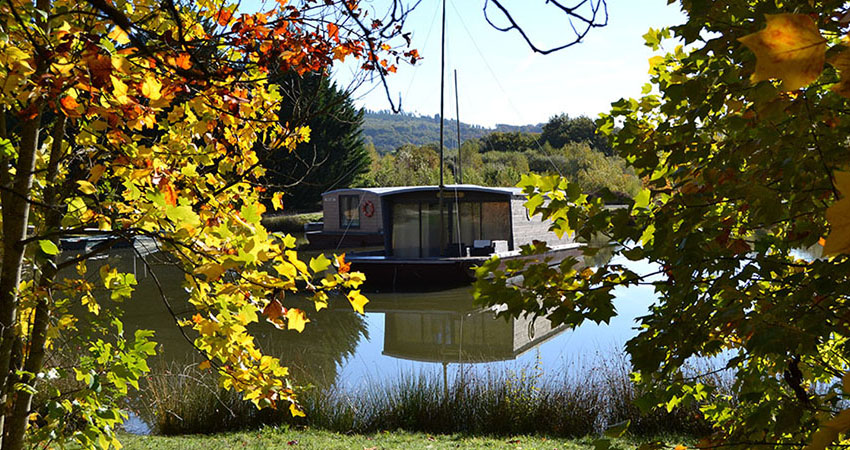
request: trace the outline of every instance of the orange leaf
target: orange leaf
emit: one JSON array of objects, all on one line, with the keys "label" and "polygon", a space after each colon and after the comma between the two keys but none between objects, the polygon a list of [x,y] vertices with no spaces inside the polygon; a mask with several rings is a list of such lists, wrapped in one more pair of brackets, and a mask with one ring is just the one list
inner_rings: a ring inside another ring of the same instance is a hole
[{"label": "orange leaf", "polygon": [[60,106],[64,114],[68,117],[79,117],[82,115],[76,110],[80,106],[74,98],[70,96],[65,96],[60,99]]},{"label": "orange leaf", "polygon": [[342,274],[343,273],[348,273],[350,270],[351,263],[349,262],[345,262],[345,253],[342,254],[338,256],[337,255],[338,272]]},{"label": "orange leaf", "polygon": [[101,177],[107,168],[102,164],[96,164],[90,171],[90,176],[87,180],[91,183],[96,183]]},{"label": "orange leaf", "polygon": [[217,17],[217,21],[219,25],[223,26],[227,26],[230,21],[232,16],[232,12],[225,10],[221,10]]},{"label": "orange leaf", "polygon": [[269,321],[273,322],[280,318],[280,317],[284,315],[284,311],[281,303],[276,299],[272,299],[269,303],[263,310],[263,315],[265,315]]},{"label": "orange leaf", "polygon": [[328,23],[327,28],[329,33],[329,37],[333,39],[337,43],[341,42],[340,41],[339,36],[338,27],[336,24],[332,23]]},{"label": "orange leaf", "polygon": [[163,178],[159,180],[159,186],[160,190],[164,195],[166,204],[173,206],[177,206],[177,195],[175,189],[167,179]]},{"label": "orange leaf", "polygon": [[755,72],[750,79],[754,82],[775,78],[782,81],[781,89],[791,91],[804,87],[819,77],[823,69],[827,45],[815,23],[808,14],[785,14],[765,15],[767,24],[765,29],[737,39],[755,53],[757,59]]},{"label": "orange leaf", "polygon": [[210,368],[211,366],[211,364],[209,360],[205,360],[198,365],[198,368],[201,370],[205,370]]}]

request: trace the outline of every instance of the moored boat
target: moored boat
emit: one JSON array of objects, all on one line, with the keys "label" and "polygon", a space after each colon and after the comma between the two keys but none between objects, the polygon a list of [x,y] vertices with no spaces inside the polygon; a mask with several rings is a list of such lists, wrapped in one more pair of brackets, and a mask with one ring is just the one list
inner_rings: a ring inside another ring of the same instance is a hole
[{"label": "moored boat", "polygon": [[[566,236],[561,238],[549,230],[550,223],[529,215],[525,205],[526,198],[520,189],[471,185],[447,185],[441,188],[437,186],[414,186],[375,188],[342,189],[326,193],[324,198],[336,198],[325,203],[340,205],[337,209],[341,224],[368,224],[371,230],[380,229],[383,240],[383,249],[348,254],[346,259],[352,263],[352,269],[364,272],[367,277],[367,286],[371,288],[390,287],[394,289],[438,289],[471,282],[474,278],[473,268],[495,255],[505,260],[527,257],[520,254],[520,247],[535,241],[543,241],[552,249],[543,256],[555,263],[570,255],[576,255],[579,245]],[[363,203],[370,201],[381,215],[373,214],[364,220]],[[376,216],[381,220],[376,224]]]}]

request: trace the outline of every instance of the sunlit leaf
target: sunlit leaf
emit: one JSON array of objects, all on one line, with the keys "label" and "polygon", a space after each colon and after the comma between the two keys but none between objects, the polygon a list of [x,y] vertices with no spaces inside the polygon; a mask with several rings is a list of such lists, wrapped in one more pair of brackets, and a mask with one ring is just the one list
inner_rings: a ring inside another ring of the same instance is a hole
[{"label": "sunlit leaf", "polygon": [[844,196],[827,209],[826,213],[826,217],[831,229],[824,246],[823,254],[827,256],[839,254],[850,254],[850,172],[839,172],[834,174],[836,188]]},{"label": "sunlit leaf", "polygon": [[738,39],[755,53],[757,60],[756,69],[752,77],[753,82],[776,78],[782,80],[782,89],[788,91],[796,90],[807,85],[819,77],[825,61],[826,43],[815,23],[808,14],[766,14],[767,25],[765,29]]}]

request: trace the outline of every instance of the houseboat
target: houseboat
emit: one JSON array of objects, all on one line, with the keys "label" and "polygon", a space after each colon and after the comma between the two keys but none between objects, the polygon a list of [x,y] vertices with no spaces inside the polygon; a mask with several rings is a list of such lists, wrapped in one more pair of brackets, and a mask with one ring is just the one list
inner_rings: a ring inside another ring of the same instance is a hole
[{"label": "houseboat", "polygon": [[560,238],[549,230],[550,223],[529,215],[525,205],[526,197],[519,188],[488,187],[464,184],[460,185],[342,189],[324,193],[325,228],[334,233],[381,236],[382,246],[379,250],[350,253],[345,258],[352,263],[352,269],[364,272],[367,277],[367,287],[372,288],[389,286],[395,289],[431,287],[438,288],[471,282],[474,278],[473,268],[496,254],[503,259],[519,258],[521,246],[537,241],[546,242],[552,250],[546,255],[555,263],[570,255],[577,255],[577,244],[566,236]]}]

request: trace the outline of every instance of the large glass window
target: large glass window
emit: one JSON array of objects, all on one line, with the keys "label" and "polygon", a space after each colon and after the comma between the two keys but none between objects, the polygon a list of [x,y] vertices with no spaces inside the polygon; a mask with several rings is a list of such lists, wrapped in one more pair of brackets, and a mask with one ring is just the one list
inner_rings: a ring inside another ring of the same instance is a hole
[{"label": "large glass window", "polygon": [[394,256],[402,258],[416,258],[420,257],[420,225],[419,203],[400,203],[393,206],[392,248]]},{"label": "large glass window", "polygon": [[340,227],[344,229],[353,228],[360,228],[360,197],[357,195],[342,195],[339,197],[340,217]]},{"label": "large glass window", "polygon": [[[442,223],[438,204],[429,202],[412,203],[396,203],[393,207],[393,220],[392,247],[394,256],[408,258],[422,257],[459,256],[465,255],[466,247],[471,247],[475,240],[508,240],[510,236],[510,208],[508,202],[453,202],[444,204]],[[441,249],[441,229],[445,248]]]}]

